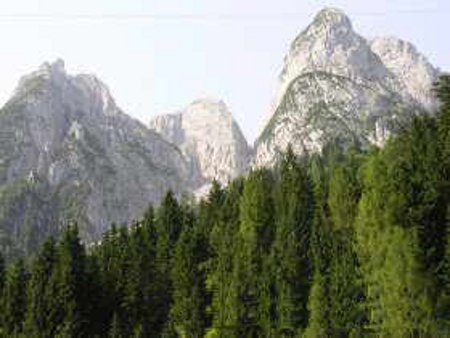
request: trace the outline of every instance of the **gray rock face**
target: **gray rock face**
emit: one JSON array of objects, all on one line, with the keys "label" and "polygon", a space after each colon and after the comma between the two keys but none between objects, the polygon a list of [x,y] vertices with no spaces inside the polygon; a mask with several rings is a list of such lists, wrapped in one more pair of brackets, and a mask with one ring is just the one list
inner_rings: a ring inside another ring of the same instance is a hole
[{"label": "gray rock face", "polygon": [[428,109],[433,109],[436,103],[431,92],[432,85],[437,79],[439,75],[439,70],[432,66],[430,62],[410,43],[394,37],[381,37],[371,40],[370,44],[372,51],[378,55],[384,64],[396,77],[403,84],[404,90],[401,94],[405,96],[410,95],[424,107]]},{"label": "gray rock face", "polygon": [[195,182],[195,186],[199,188],[215,179],[224,184],[246,171],[250,158],[250,149],[240,129],[223,101],[208,98],[195,101],[182,112],[175,114],[162,115],[155,118],[150,122],[151,128],[161,134],[165,139],[179,147],[187,159],[190,165],[190,180]]},{"label": "gray rock face", "polygon": [[276,104],[255,144],[255,165],[273,164],[280,152],[284,151],[289,143],[297,152],[312,151],[320,151],[327,142],[336,141],[345,143],[354,142],[364,145],[371,144],[383,145],[388,136],[399,127],[404,124],[414,115],[432,107],[431,84],[437,76],[437,71],[409,44],[393,39],[377,39],[370,43],[354,31],[349,18],[338,9],[325,9],[319,12],[311,24],[294,40],[286,57],[281,75],[275,100]]},{"label": "gray rock face", "polygon": [[[173,189],[177,194],[190,186],[187,181],[188,165],[178,148],[164,140],[161,136],[125,114],[117,107],[106,86],[93,75],[69,75],[65,72],[63,61],[58,61],[52,64],[43,64],[39,70],[22,78],[13,96],[0,112],[0,200],[0,220],[5,232],[13,232],[16,236],[44,226],[49,227],[75,220],[81,223],[84,237],[88,239],[96,238],[113,222],[129,222],[141,215],[150,202],[158,202],[167,189]],[[11,196],[19,196],[26,190],[28,196],[36,196],[27,204],[20,198],[11,201]],[[41,208],[44,203],[49,209],[46,214],[36,216],[34,208]],[[25,221],[22,213],[32,213],[34,220]],[[56,229],[44,229],[48,234]],[[19,210],[15,216],[14,208]]]}]

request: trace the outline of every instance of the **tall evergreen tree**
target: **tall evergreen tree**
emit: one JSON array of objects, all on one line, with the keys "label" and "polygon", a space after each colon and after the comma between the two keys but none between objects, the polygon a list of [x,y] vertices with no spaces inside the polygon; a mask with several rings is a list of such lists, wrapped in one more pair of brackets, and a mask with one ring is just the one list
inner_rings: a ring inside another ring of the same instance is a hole
[{"label": "tall evergreen tree", "polygon": [[155,274],[154,305],[155,303],[154,324],[154,330],[155,334],[159,334],[164,330],[164,326],[169,323],[170,306],[172,302],[172,295],[173,289],[171,281],[171,262],[173,254],[173,249],[177,241],[182,228],[182,212],[179,204],[172,192],[169,192],[163,200],[158,210],[157,217],[157,231],[158,233],[156,245]]},{"label": "tall evergreen tree", "polygon": [[211,248],[211,255],[208,264],[208,277],[206,283],[212,297],[210,309],[212,314],[212,326],[209,331],[210,336],[228,338],[237,337],[237,286],[233,276],[234,267],[233,262],[236,246],[237,233],[239,226],[239,207],[243,184],[243,180],[239,179],[232,182],[227,188],[223,197],[223,204],[220,209],[213,226],[210,236],[209,241]]},{"label": "tall evergreen tree", "polygon": [[56,248],[54,239],[50,238],[43,245],[41,250],[31,267],[31,275],[27,290],[27,311],[25,325],[25,332],[27,336],[38,337],[47,337],[51,336],[51,331],[52,323],[49,323],[50,320],[49,315],[52,309],[52,303],[50,299],[55,296],[50,292],[49,286],[50,280],[54,271],[56,260]]},{"label": "tall evergreen tree", "polygon": [[235,282],[238,289],[238,337],[257,337],[264,336],[269,337],[273,335],[273,306],[272,295],[273,285],[269,285],[273,279],[272,265],[267,264],[270,253],[274,235],[274,228],[273,224],[274,210],[272,193],[273,179],[269,171],[262,169],[250,173],[244,184],[244,188],[240,205],[240,225],[237,238],[237,245],[235,259]]},{"label": "tall evergreen tree", "polygon": [[430,334],[431,327],[430,320],[431,315],[428,284],[421,265],[419,239],[417,227],[402,227],[400,215],[405,216],[404,209],[405,196],[401,193],[393,180],[397,182],[401,179],[390,174],[389,167],[393,163],[386,163],[382,153],[373,154],[366,166],[364,176],[364,191],[360,202],[358,219],[356,225],[357,248],[365,284],[366,304],[369,323],[367,329],[374,334],[385,336],[409,336]]},{"label": "tall evergreen tree", "polygon": [[292,337],[296,335],[298,330],[306,327],[308,319],[307,303],[308,299],[311,275],[311,265],[309,252],[310,248],[311,227],[313,218],[313,206],[312,185],[305,165],[300,163],[289,146],[287,152],[280,166],[280,175],[275,195],[276,215],[276,229],[272,255],[273,264],[275,271],[276,305],[277,337]]},{"label": "tall evergreen tree", "polygon": [[5,262],[3,256],[0,251],[0,300],[2,294],[5,282]]},{"label": "tall evergreen tree", "polygon": [[78,227],[70,224],[64,232],[61,240],[57,248],[57,260],[55,272],[50,283],[53,284],[55,303],[52,314],[53,322],[57,324],[54,334],[57,336],[63,336],[80,337],[88,334],[89,324],[89,303],[88,284],[89,278],[86,267],[86,255],[84,246],[81,244],[78,233]]},{"label": "tall evergreen tree", "polygon": [[362,159],[357,151],[351,149],[347,153],[345,159],[332,170],[329,186],[328,204],[331,228],[328,276],[329,310],[330,329],[333,335],[347,335],[361,331],[365,316],[362,310],[363,292],[362,280],[357,255],[354,244],[355,238],[354,223],[358,209],[358,204],[362,188],[359,179],[359,169]]},{"label": "tall evergreen tree", "polygon": [[2,325],[5,336],[9,337],[13,336],[17,336],[21,334],[23,330],[23,325],[25,317],[26,307],[26,286],[28,275],[23,259],[19,259],[16,263],[12,264],[7,271],[6,282],[4,287],[2,313]]},{"label": "tall evergreen tree", "polygon": [[171,309],[171,320],[175,329],[180,337],[203,337],[206,323],[205,321],[204,286],[204,273],[200,269],[200,264],[202,260],[200,235],[194,223],[194,213],[188,205],[183,205],[183,229],[177,242],[173,259],[171,272],[173,289],[173,303]]}]

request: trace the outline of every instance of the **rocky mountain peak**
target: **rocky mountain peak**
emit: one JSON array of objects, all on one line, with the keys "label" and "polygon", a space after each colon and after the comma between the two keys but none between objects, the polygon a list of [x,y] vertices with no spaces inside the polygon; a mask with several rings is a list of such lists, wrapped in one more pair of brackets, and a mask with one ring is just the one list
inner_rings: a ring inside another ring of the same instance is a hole
[{"label": "rocky mountain peak", "polygon": [[65,74],[66,72],[65,67],[65,63],[63,59],[59,58],[52,62],[45,62],[38,68],[42,71],[45,71],[50,73],[53,74],[60,73]]},{"label": "rocky mountain peak", "polygon": [[318,12],[309,28],[317,30],[320,29],[325,29],[329,31],[333,31],[348,32],[352,31],[352,25],[351,21],[347,15],[341,10],[336,8],[331,7],[327,7]]},{"label": "rocky mountain peak", "polygon": [[208,119],[210,118],[215,119],[226,120],[230,122],[234,121],[233,117],[229,109],[224,101],[216,98],[210,97],[195,100],[187,107],[183,114],[184,119]]},{"label": "rocky mountain peak", "polygon": [[194,101],[180,113],[159,115],[150,122],[150,127],[160,134],[168,141],[179,147],[190,163],[192,180],[197,182],[197,186],[200,187],[214,179],[224,184],[241,174],[246,170],[248,164],[250,151],[247,143],[241,131],[224,101],[213,98],[203,98]]},{"label": "rocky mountain peak", "polygon": [[434,100],[431,91],[432,83],[436,80],[438,72],[412,44],[395,38],[383,38],[369,41],[353,30],[350,19],[339,9],[327,8],[318,13],[309,26],[295,38],[284,60],[284,64],[276,94],[275,103],[255,144],[255,164],[262,165],[275,162],[278,154],[284,151],[289,143],[297,153],[320,151],[327,142],[338,142],[345,144],[356,141],[360,145],[374,144],[382,146],[390,135],[398,130],[399,125],[408,122],[412,115],[421,113],[433,106]]},{"label": "rocky mountain peak", "polygon": [[398,86],[392,74],[388,71],[379,58],[371,49],[368,41],[354,31],[350,20],[342,11],[332,8],[326,8],[317,14],[310,25],[295,38],[285,59],[275,100],[275,107],[278,106],[287,88],[293,79],[300,75],[310,72],[322,71],[351,78],[357,79],[383,82],[387,86]]}]

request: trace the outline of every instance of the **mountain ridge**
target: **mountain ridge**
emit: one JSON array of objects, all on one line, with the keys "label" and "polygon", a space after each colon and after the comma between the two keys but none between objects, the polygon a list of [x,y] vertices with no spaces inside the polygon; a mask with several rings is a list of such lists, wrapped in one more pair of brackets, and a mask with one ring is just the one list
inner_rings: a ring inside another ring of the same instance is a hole
[{"label": "mountain ridge", "polygon": [[338,9],[323,9],[314,19],[291,43],[279,80],[274,108],[268,121],[252,147],[245,138],[238,124],[224,101],[212,97],[196,99],[179,111],[154,117],[147,125],[131,117],[118,107],[106,84],[93,74],[67,74],[63,60],[43,63],[38,69],[21,78],[11,97],[0,110],[0,248],[29,248],[49,234],[58,234],[62,224],[75,220],[79,221],[84,240],[96,240],[111,223],[129,223],[143,214],[149,203],[159,203],[165,192],[172,189],[177,196],[186,193],[202,197],[214,179],[224,185],[254,167],[272,166],[290,144],[296,153],[319,152],[327,143],[356,144],[362,147],[373,145],[381,146],[415,115],[431,113],[436,105],[430,89],[440,72],[412,44],[396,38],[377,38],[369,41],[354,31],[350,18]]}]

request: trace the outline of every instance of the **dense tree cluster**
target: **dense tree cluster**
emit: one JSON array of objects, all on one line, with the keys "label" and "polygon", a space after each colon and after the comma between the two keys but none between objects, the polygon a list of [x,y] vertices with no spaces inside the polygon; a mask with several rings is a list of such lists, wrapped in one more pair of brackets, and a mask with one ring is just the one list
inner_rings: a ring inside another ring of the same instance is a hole
[{"label": "dense tree cluster", "polygon": [[197,203],[186,198],[178,201],[170,191],[157,209],[149,208],[142,220],[128,227],[112,226],[99,243],[87,246],[80,241],[76,225],[69,226],[58,241],[49,239],[32,259],[6,263],[0,258],[0,336],[11,337],[224,337],[437,337],[450,336],[450,77],[443,76],[435,90],[442,104],[436,117],[417,117],[382,149],[359,150],[357,146],[341,147],[337,143],[327,146],[321,154],[298,157],[289,149],[274,170],[258,169],[224,187],[214,183],[207,197]]}]

